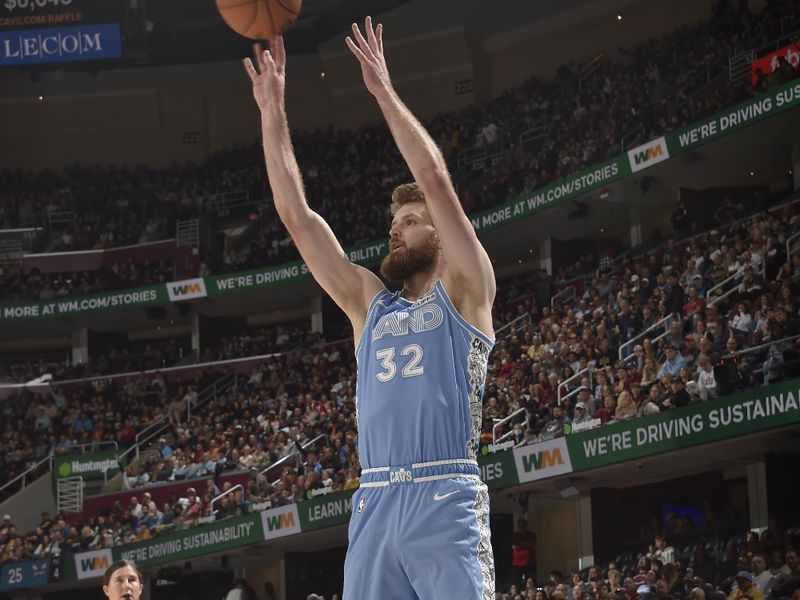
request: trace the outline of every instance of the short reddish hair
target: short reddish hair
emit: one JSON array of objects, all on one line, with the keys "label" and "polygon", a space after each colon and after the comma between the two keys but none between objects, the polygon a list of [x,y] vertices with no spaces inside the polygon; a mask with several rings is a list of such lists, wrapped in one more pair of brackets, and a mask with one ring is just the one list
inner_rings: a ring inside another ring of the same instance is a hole
[{"label": "short reddish hair", "polygon": [[401,206],[414,202],[425,203],[425,197],[420,187],[416,182],[398,185],[392,193],[390,210],[392,215],[396,214]]}]

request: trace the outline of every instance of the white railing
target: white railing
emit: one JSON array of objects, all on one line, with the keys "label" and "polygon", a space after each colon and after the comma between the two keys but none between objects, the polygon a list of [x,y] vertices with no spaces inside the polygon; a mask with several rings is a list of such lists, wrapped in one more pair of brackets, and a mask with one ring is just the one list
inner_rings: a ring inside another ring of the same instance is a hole
[{"label": "white railing", "polygon": [[[136,434],[135,439],[135,443],[121,454],[119,458],[121,461],[131,453],[135,454],[135,459],[139,459],[142,446],[150,442],[157,436],[166,431],[169,427],[169,421],[163,414],[159,419],[155,421],[146,428]],[[201,391],[194,405],[195,408],[203,405],[236,382],[238,374],[234,373],[221,377]],[[187,406],[187,418],[191,413],[191,406]]]},{"label": "white railing", "polygon": [[800,334],[797,335],[789,336],[772,341],[766,342],[757,346],[742,349],[735,352],[726,354],[721,357],[723,359],[732,358],[736,356],[758,352],[774,345],[793,341],[800,338]]},{"label": "white railing", "polygon": [[651,339],[652,342],[657,342],[668,334],[671,326],[672,322],[676,321],[681,322],[681,316],[677,313],[671,313],[658,321],[630,340],[619,346],[618,355],[619,359],[625,361],[634,354],[625,351],[632,347],[651,333],[661,327],[664,327],[664,332]]},{"label": "white railing", "polygon": [[232,493],[239,488],[244,494],[244,489],[242,484],[237,484],[232,487],[224,492],[223,492],[211,500],[210,505],[209,512],[213,517],[216,513],[214,507],[215,503],[220,500],[224,497]]},{"label": "white railing", "polygon": [[502,326],[495,331],[495,339],[499,339],[501,334],[502,333],[511,328],[516,324],[522,321],[531,322],[531,317],[529,313],[526,313],[516,318]]},{"label": "white railing", "polygon": [[590,382],[590,386],[594,386],[593,377],[593,370],[589,367],[586,368],[579,371],[564,381],[558,384],[557,389],[557,394],[558,404],[560,404],[566,399],[578,393],[582,386],[579,386],[574,390],[562,396],[562,388],[569,388],[569,383],[575,380],[580,381],[585,374],[588,374]]},{"label": "white railing", "polygon": [[81,513],[83,510],[83,497],[84,483],[82,475],[74,477],[64,478],[57,480],[57,493],[56,497],[57,511],[60,513]]},{"label": "white railing", "polygon": [[102,451],[104,447],[109,447],[115,450],[118,450],[118,442],[114,441],[100,441],[98,442],[92,442],[80,444],[75,444],[64,447],[62,452],[58,452],[61,454],[82,454],[89,452]]},{"label": "white railing", "polygon": [[329,441],[329,438],[327,434],[321,434],[302,445],[299,451],[295,445],[290,453],[259,471],[258,475],[265,475],[272,470],[291,459],[295,459],[296,463],[296,467],[300,465],[298,460],[301,456],[300,450],[304,450],[313,444],[320,440],[324,440]]},{"label": "white railing", "polygon": [[[713,306],[722,300],[730,296],[738,290],[738,284],[737,280],[744,278],[744,268],[733,274],[708,290],[706,294],[707,302],[707,306]],[[758,275],[763,276],[765,272],[765,262],[763,259],[757,262],[748,263],[753,266]],[[714,292],[723,289],[725,290],[721,293],[715,296]],[[727,288],[730,283],[734,283],[731,287]]]},{"label": "white railing", "polygon": [[497,430],[503,426],[503,425],[522,413],[525,413],[525,421],[527,421],[527,410],[525,407],[521,407],[503,419],[495,420],[492,431],[493,445],[502,442],[513,434],[513,428],[498,438],[497,435]]}]

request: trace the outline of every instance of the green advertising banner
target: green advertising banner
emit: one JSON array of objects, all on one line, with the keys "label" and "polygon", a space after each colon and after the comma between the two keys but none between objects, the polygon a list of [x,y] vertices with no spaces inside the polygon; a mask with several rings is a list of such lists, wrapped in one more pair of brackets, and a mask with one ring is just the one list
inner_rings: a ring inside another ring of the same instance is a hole
[{"label": "green advertising banner", "polygon": [[712,400],[678,409],[567,436],[566,441],[573,470],[578,471],[640,458],[646,456],[743,435],[800,422],[800,378],[778,384],[750,390],[719,400]]},{"label": "green advertising banner", "polygon": [[475,230],[482,232],[510,223],[574,198],[632,174],[627,155],[620,155],[558,180],[551,184],[514,198],[497,207],[468,216]]},{"label": "green advertising banner", "polygon": [[97,480],[111,477],[119,472],[119,462],[115,450],[65,455],[55,455],[54,460],[53,472],[56,479],[80,476],[85,480]]},{"label": "green advertising banner", "polygon": [[513,452],[509,450],[505,450],[494,453],[487,452],[478,456],[478,463],[481,473],[481,478],[490,490],[508,487],[519,484],[520,481],[518,476]]},{"label": "green advertising banner", "polygon": [[673,156],[691,150],[725,136],[737,130],[773,116],[800,104],[800,80],[796,80],[769,90],[755,98],[734,106],[707,118],[665,136],[669,155]]},{"label": "green advertising banner", "polygon": [[[300,261],[292,263],[223,275],[207,277],[205,281],[205,290],[208,295],[217,295],[264,287],[280,283],[295,281],[310,274],[306,264]],[[387,239],[369,242],[346,251],[351,261],[362,265],[368,265],[376,263],[386,255],[388,250]]]},{"label": "green advertising banner", "polygon": [[114,561],[124,559],[135,561],[139,567],[148,567],[210,554],[260,542],[265,539],[260,514],[253,514],[248,516],[230,518],[220,522],[204,525],[167,535],[161,536],[142,542],[112,548]]},{"label": "green advertising banner", "polygon": [[315,497],[298,504],[301,530],[304,532],[348,523],[352,510],[352,496],[356,490],[349,490],[342,492],[338,492]]},{"label": "green advertising banner", "polygon": [[86,296],[67,297],[62,299],[0,305],[0,321],[73,316],[106,309],[141,307],[167,303],[168,297],[165,284],[158,285],[136,288],[122,291]]}]

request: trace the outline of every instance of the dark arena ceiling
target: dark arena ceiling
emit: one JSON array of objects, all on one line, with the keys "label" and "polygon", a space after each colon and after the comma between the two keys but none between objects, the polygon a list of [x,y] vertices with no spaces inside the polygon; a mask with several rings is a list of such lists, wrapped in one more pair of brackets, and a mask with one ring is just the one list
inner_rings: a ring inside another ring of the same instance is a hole
[{"label": "dark arena ceiling", "polygon": [[[148,31],[148,57],[147,64],[160,65],[231,59],[247,55],[252,42],[236,34],[225,25],[217,11],[214,0],[139,0],[143,5]],[[296,54],[316,52],[319,44],[345,32],[353,20],[367,14],[377,14],[404,4],[410,0],[304,0],[299,19],[288,28],[285,38],[288,53]]]}]

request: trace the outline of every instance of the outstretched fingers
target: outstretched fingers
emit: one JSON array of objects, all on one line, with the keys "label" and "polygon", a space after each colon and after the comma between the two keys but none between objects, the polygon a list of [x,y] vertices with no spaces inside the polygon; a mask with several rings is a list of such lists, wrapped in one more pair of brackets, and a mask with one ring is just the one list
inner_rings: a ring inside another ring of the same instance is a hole
[{"label": "outstretched fingers", "polygon": [[367,34],[367,38],[371,51],[376,55],[380,54],[379,46],[376,34],[374,29],[372,25],[372,19],[368,16],[365,22],[365,30]]},{"label": "outstretched fingers", "polygon": [[381,56],[383,55],[383,42],[382,38],[383,26],[380,22],[376,28],[377,45],[378,49]]},{"label": "outstretched fingers", "polygon": [[263,72],[266,66],[263,61],[263,49],[261,43],[254,43],[253,46],[253,51],[256,62],[257,69],[259,73]]},{"label": "outstretched fingers", "polygon": [[245,58],[243,61],[245,69],[252,82],[259,75],[253,64],[252,60],[249,58]]},{"label": "outstretched fingers", "polygon": [[361,50],[355,43],[350,36],[347,36],[345,40],[347,45],[351,51],[356,57],[360,62],[364,62],[368,60]]},{"label": "outstretched fingers", "polygon": [[353,23],[352,26],[353,35],[357,42],[359,47],[364,55],[372,58],[373,54],[369,44],[362,34],[357,24]]},{"label": "outstretched fingers", "polygon": [[284,71],[286,61],[285,47],[284,45],[282,35],[279,34],[270,40],[269,47],[272,56],[279,73]]}]

